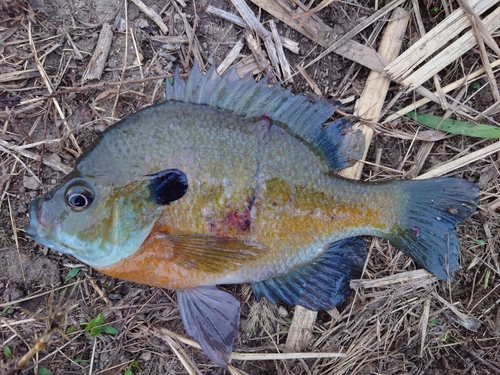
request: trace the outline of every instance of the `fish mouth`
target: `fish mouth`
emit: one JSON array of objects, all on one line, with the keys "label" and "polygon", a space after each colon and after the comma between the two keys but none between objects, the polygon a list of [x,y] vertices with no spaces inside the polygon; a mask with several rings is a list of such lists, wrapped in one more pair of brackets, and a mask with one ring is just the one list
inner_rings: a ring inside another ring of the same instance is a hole
[{"label": "fish mouth", "polygon": [[55,247],[53,243],[47,239],[45,237],[42,231],[50,233],[51,229],[45,226],[41,219],[41,210],[40,199],[34,199],[30,205],[29,212],[29,221],[24,228],[25,232],[37,242],[44,246],[52,248]]},{"label": "fish mouth", "polygon": [[39,199],[36,199],[31,202],[29,209],[29,222],[25,225],[24,229],[28,235],[32,237],[36,236],[38,231],[39,223],[38,219],[39,211]]}]

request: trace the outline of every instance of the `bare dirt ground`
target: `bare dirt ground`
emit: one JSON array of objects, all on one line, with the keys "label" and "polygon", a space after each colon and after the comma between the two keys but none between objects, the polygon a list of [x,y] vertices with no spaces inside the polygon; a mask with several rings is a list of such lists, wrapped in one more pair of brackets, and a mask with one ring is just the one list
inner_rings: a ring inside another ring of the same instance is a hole
[{"label": "bare dirt ground", "polygon": [[[33,242],[22,229],[27,222],[29,202],[55,186],[81,152],[105,128],[124,117],[154,103],[163,102],[164,79],[178,66],[186,73],[197,59],[204,68],[223,62],[244,33],[242,27],[206,12],[208,5],[238,14],[231,2],[220,0],[179,1],[153,0],[145,1],[161,18],[169,31],[164,31],[132,2],[96,0],[86,1],[0,0],[0,279],[1,331],[0,373],[43,374],[224,374],[186,340],[173,292],[108,278],[70,257],[59,254]],[[229,290],[242,302],[242,329],[235,346],[236,359],[230,361],[236,374],[500,374],[500,271],[499,264],[500,152],[495,151],[445,174],[478,183],[482,192],[479,211],[457,227],[462,245],[461,268],[452,283],[444,283],[419,270],[408,257],[378,238],[368,238],[369,258],[362,280],[354,282],[350,299],[337,309],[319,313],[300,351],[285,345],[294,314],[294,307],[253,301],[248,286],[229,286]],[[437,166],[486,148],[496,141],[463,136],[437,137],[406,117],[376,126],[362,180],[417,177]],[[305,70],[310,82],[295,67],[306,65],[326,49],[248,1],[263,25],[274,19],[280,35],[298,43],[299,52],[284,51],[293,75],[292,90],[297,93],[316,89],[326,97],[345,101],[342,111],[350,114],[366,83],[370,69],[331,52]],[[459,86],[444,99],[450,104],[454,98],[465,107],[474,109],[478,122],[499,125],[497,89],[484,74],[477,85]],[[332,2],[314,15],[341,37],[386,4],[356,0]],[[400,3],[413,13],[403,41],[403,51],[416,42],[424,30],[428,32],[459,6],[453,2],[429,1]],[[479,48],[473,48],[439,73],[439,84],[442,88],[482,67]],[[109,53],[101,79],[83,80],[103,26],[107,21],[113,32]],[[387,115],[421,98],[413,91],[405,94],[400,86],[392,82],[383,108]],[[352,40],[376,50],[387,16],[358,33]],[[263,76],[245,42],[234,63],[242,71],[254,69],[257,79]],[[431,102],[420,108],[421,112],[444,115],[443,105]],[[434,91],[438,80],[427,80],[423,86]],[[490,61],[500,58],[497,53],[486,47]],[[498,72],[493,69],[491,77],[498,83]],[[499,33],[490,34],[498,46]],[[28,352],[23,368],[17,365]],[[337,358],[327,353],[342,353]]]}]

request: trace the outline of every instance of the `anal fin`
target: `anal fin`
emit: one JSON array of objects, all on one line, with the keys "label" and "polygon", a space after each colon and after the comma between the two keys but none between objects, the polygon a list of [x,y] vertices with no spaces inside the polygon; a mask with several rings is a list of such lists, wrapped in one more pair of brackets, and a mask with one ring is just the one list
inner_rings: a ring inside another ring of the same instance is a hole
[{"label": "anal fin", "polygon": [[342,303],[350,292],[350,280],[361,276],[366,257],[366,245],[361,237],[352,237],[332,243],[326,252],[312,262],[284,275],[253,284],[252,287],[256,300],[263,296],[273,303],[281,301],[291,305],[301,305],[311,310],[320,311],[328,310]]},{"label": "anal fin", "polygon": [[204,353],[217,365],[227,369],[229,358],[232,352],[233,343],[239,332],[240,312],[240,304],[237,299],[225,292],[218,289],[214,286],[207,286],[190,289],[176,291],[179,309],[183,324],[188,334],[198,341]]}]

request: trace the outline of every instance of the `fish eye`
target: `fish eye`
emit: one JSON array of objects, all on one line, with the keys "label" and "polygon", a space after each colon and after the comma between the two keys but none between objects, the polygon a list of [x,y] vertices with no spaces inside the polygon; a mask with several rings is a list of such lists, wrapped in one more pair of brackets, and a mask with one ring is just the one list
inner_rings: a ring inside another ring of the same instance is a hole
[{"label": "fish eye", "polygon": [[77,211],[82,211],[87,209],[92,203],[94,199],[94,195],[91,189],[87,184],[79,183],[80,184],[70,186],[65,193],[65,197],[66,203],[72,210]]}]

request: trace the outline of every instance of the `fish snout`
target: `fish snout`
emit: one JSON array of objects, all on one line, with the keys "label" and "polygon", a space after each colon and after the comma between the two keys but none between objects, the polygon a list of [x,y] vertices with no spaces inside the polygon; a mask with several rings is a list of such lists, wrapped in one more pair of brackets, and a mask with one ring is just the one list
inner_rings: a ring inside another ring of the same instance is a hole
[{"label": "fish snout", "polygon": [[32,237],[37,234],[38,224],[39,224],[38,220],[39,210],[39,199],[36,199],[31,202],[29,209],[29,220],[27,224],[25,225],[24,230]]},{"label": "fish snout", "polygon": [[24,228],[27,233],[33,238],[38,237],[44,232],[50,231],[54,224],[53,220],[51,220],[51,216],[44,212],[43,207],[43,198],[41,199],[36,199],[31,202],[29,209],[29,221]]}]

